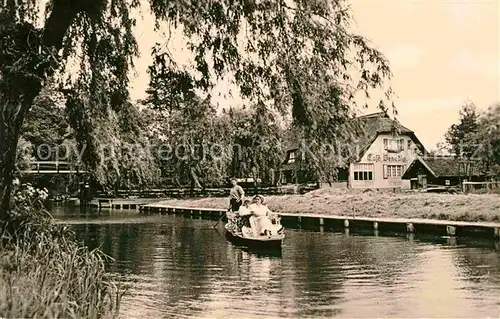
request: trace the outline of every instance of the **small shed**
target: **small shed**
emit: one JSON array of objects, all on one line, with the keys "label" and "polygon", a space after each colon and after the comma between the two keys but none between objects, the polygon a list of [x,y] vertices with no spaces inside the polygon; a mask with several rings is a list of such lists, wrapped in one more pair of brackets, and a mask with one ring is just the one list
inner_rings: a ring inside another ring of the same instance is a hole
[{"label": "small shed", "polygon": [[482,172],[480,162],[471,160],[466,160],[452,156],[429,156],[425,157],[418,157],[414,159],[401,178],[411,181],[411,189],[427,188],[429,185],[442,186],[455,186],[460,185],[461,181],[465,180],[472,181],[483,181],[487,179],[487,175]]}]

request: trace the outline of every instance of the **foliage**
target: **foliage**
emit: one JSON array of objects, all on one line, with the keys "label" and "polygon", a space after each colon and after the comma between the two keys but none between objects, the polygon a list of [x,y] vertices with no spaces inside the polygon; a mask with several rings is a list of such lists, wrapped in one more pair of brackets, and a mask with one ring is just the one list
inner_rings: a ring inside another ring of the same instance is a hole
[{"label": "foliage", "polygon": [[463,105],[460,111],[460,119],[458,124],[453,124],[448,130],[445,136],[446,141],[449,146],[449,150],[457,156],[463,156],[467,158],[471,157],[474,153],[477,147],[473,139],[474,135],[478,132],[479,128],[478,118],[479,116],[475,104],[469,101]]},{"label": "foliage", "polygon": [[[36,155],[36,148],[42,145],[46,145],[54,149],[65,142],[65,140],[71,140],[73,137],[64,108],[64,98],[60,92],[52,85],[48,85],[43,89],[35,100],[28,115],[24,121],[22,129],[22,137],[34,146]],[[40,154],[42,158],[47,158],[47,148],[40,148]]]},{"label": "foliage", "polygon": [[33,155],[33,151],[34,149],[33,144],[32,144],[21,137],[19,142],[18,145],[16,157],[16,170],[18,171],[29,168],[30,164],[31,163],[36,160]]},{"label": "foliage", "polygon": [[[110,119],[97,118],[91,119],[92,109],[84,109],[88,114],[82,119],[75,119],[73,110],[65,107],[65,97],[53,86],[47,86],[41,93],[35,101],[31,111],[24,122],[22,137],[28,140],[17,148],[28,151],[44,160],[54,160],[79,162],[79,154],[89,152],[97,156],[85,158],[85,162],[94,168],[94,180],[106,188],[128,188],[154,184],[157,175],[156,167],[148,148],[148,142],[141,124],[138,120],[138,109],[131,104],[116,111],[109,110]],[[53,176],[38,178],[38,184],[45,186],[63,186],[59,189],[64,191],[64,185],[68,186],[71,179],[69,175],[62,178],[58,176]],[[68,119],[68,114],[73,125],[88,135],[82,139],[82,134],[78,134],[80,143],[78,146]],[[84,125],[80,125],[85,121],[90,121],[92,132]]]},{"label": "foliage", "polygon": [[[64,97],[57,89],[54,84],[48,84],[34,101],[33,105],[23,124],[21,138],[18,147],[18,158],[15,162],[21,171],[30,168],[30,162],[45,160],[54,161],[67,161],[75,163],[78,162],[78,153],[74,136],[73,131],[70,127],[66,114]],[[48,187],[53,193],[65,192],[67,188],[74,186],[75,176],[68,174],[44,174],[40,175],[30,174],[26,174],[22,176],[24,181],[30,181],[39,187]]]},{"label": "foliage", "polygon": [[[43,31],[34,25],[36,19],[37,11],[32,8],[32,1],[20,2],[19,5],[12,7],[11,1],[8,1],[8,8],[0,7],[0,83],[1,93],[3,98],[8,97],[12,99],[12,102],[22,103],[24,96],[16,96],[27,89],[39,92],[44,81],[47,70],[52,70],[57,66],[57,61],[50,47],[46,47],[43,43]],[[29,84],[33,85],[33,87],[24,88]]]},{"label": "foliage", "polygon": [[[195,54],[195,67],[198,73],[193,75],[183,70],[179,70],[166,49],[160,45],[154,48],[155,63],[150,68],[151,79],[150,102],[157,106],[178,96],[177,91],[190,97],[194,88],[206,89],[212,86],[213,74],[218,79],[229,72],[234,73],[234,79],[244,97],[260,101],[271,101],[276,109],[286,112],[291,105],[295,120],[302,124],[315,123],[315,111],[323,100],[338,105],[343,98],[352,102],[356,91],[380,86],[383,78],[390,75],[387,62],[379,52],[371,48],[361,36],[349,33],[347,28],[351,18],[345,1],[266,1],[225,2],[201,1],[195,6],[189,6],[182,2],[168,4],[160,1],[152,1],[152,9],[159,22],[164,20],[182,25],[188,40],[188,46]],[[360,65],[362,69],[358,79],[353,79],[348,72],[353,65]]]},{"label": "foliage", "polygon": [[474,156],[481,159],[487,172],[494,173],[492,174],[500,175],[500,103],[496,103],[488,108],[486,112],[479,117],[478,126],[478,130],[474,137],[475,144],[477,146]]},{"label": "foliage", "polygon": [[83,160],[90,169],[93,179],[106,188],[115,190],[122,188],[142,187],[152,185],[157,181],[158,167],[151,151],[146,135],[147,127],[138,122],[140,118],[138,108],[127,101],[119,110],[108,109],[103,112],[92,100],[84,95],[73,95],[68,95],[67,105],[71,105],[68,109],[70,120],[76,133],[79,148],[83,153]]},{"label": "foliage", "polygon": [[64,227],[55,224],[51,216],[44,210],[42,202],[47,196],[46,190],[38,190],[29,185],[19,185],[16,189],[13,199],[14,209],[10,211],[10,222],[1,224],[0,261],[0,317],[15,317],[21,318],[34,317],[96,318],[113,316],[117,312],[121,295],[120,290],[107,278],[104,268],[104,261],[107,257],[100,250],[89,251],[78,244],[73,233]]},{"label": "foliage", "polygon": [[[64,95],[53,85],[49,85],[40,93],[24,123],[22,136],[24,142],[18,148],[31,151],[32,155],[38,156],[43,160],[57,160],[75,162],[80,162],[80,154],[86,155],[83,161],[93,168],[94,179],[100,184],[108,188],[128,188],[154,184],[157,174],[156,167],[148,148],[148,142],[144,132],[148,129],[139,121],[138,108],[127,102],[125,106],[116,110],[108,109],[108,118],[104,118],[93,112],[93,103],[89,101],[89,106],[81,106],[79,112],[86,112],[81,119],[74,108],[66,108],[72,103],[81,102],[82,98],[67,101]],[[70,124],[79,130],[76,137]],[[58,180],[55,176],[46,183],[52,185],[51,180]]]},{"label": "foliage", "polygon": [[155,153],[161,165],[164,174],[179,186],[188,184],[193,188],[203,188],[207,185],[214,186],[223,184],[227,175],[227,162],[231,155],[230,147],[231,143],[228,127],[217,117],[211,103],[197,99],[185,102],[182,108],[172,110],[164,117],[159,115],[154,119],[163,139],[157,141]]},{"label": "foliage", "polygon": [[[347,120],[351,118],[356,108],[355,96],[360,92],[364,92],[368,98],[370,89],[383,87],[383,80],[391,76],[386,60],[381,53],[372,48],[363,37],[348,32],[350,14],[345,1],[247,1],[239,3],[201,1],[197,6],[185,6],[181,3],[164,6],[158,1],[153,1],[153,10],[159,19],[173,20],[174,24],[181,24],[188,39],[188,46],[195,54],[195,68],[199,73],[191,74],[188,69],[179,68],[162,45],[158,45],[153,49],[154,63],[149,70],[151,79],[147,102],[160,109],[173,106],[177,107],[195,94],[196,89],[208,89],[213,86],[213,79],[219,79],[227,74],[234,75],[234,81],[239,88],[241,96],[253,102],[252,106],[269,110],[273,109],[293,119],[293,126],[302,132],[302,137],[314,155],[310,163],[311,169],[330,179],[331,168],[339,165],[338,158],[329,158],[322,154],[325,144],[337,148],[339,144],[349,143],[357,134],[357,127]],[[381,100],[378,106],[386,111],[386,101]],[[392,93],[390,88],[384,93],[387,99],[391,99]]]},{"label": "foliage", "polygon": [[255,177],[270,182],[273,177],[278,178],[277,174],[284,155],[284,144],[281,138],[283,131],[275,119],[273,114],[264,108],[255,107],[249,110],[228,110],[217,116],[212,105],[206,101],[196,98],[190,102],[184,102],[183,106],[163,114],[158,110],[146,108],[140,112],[145,119],[145,125],[150,128],[150,138],[155,147],[155,153],[159,162],[164,175],[169,179],[167,183],[173,183],[179,186],[188,184],[192,187],[200,188],[226,185],[228,176],[245,177]]},{"label": "foliage", "polygon": [[267,183],[275,183],[279,178],[279,170],[284,158],[286,147],[285,142],[282,137],[285,130],[279,124],[276,119],[276,115],[271,112],[261,104],[253,107],[249,110],[243,110],[239,111],[231,110],[220,119],[231,128],[231,135],[233,146],[233,153],[230,165],[230,171],[232,176],[245,178],[250,177],[258,178]]},{"label": "foliage", "polygon": [[[351,118],[347,120],[333,119],[329,119],[325,118],[325,121],[320,125],[313,132],[307,129],[300,131],[299,138],[301,142],[299,146],[299,155],[303,160],[299,162],[299,168],[303,174],[307,174],[306,180],[316,180],[321,182],[325,182],[330,184],[338,180],[338,172],[340,168],[346,168],[351,161],[357,158],[358,154],[353,146],[358,145],[360,139],[364,139],[366,135],[361,124],[357,119]],[[337,124],[333,123],[337,120]]]},{"label": "foliage", "polygon": [[[155,46],[152,53],[154,62],[150,69],[151,80],[148,101],[158,108],[188,102],[199,88],[207,92],[219,78],[229,75],[240,89],[240,94],[259,107],[271,108],[293,118],[294,125],[302,129],[309,141],[329,142],[348,131],[338,129],[352,110],[357,93],[384,86],[383,80],[390,77],[389,67],[385,58],[362,37],[349,32],[350,13],[346,2],[341,0],[295,1],[270,0],[258,1],[218,1],[204,0],[196,2],[149,0],[150,6],[158,26],[166,23],[183,31],[187,39],[187,46],[194,54],[194,69],[180,69],[171,58],[165,43]],[[121,183],[117,167],[119,161],[112,161],[106,166],[115,174],[109,174],[97,167],[98,141],[103,140],[109,145],[117,146],[118,138],[112,135],[111,129],[116,128],[120,110],[128,108],[128,75],[138,49],[133,33],[135,22],[133,11],[145,3],[135,0],[51,0],[47,6],[47,15],[40,19],[33,7],[42,1],[21,2],[16,7],[13,1],[7,1],[7,10],[0,10],[6,15],[0,33],[2,51],[8,55],[0,57],[0,68],[3,78],[0,82],[1,102],[8,102],[8,111],[1,114],[16,114],[4,123],[21,123],[31,104],[45,83],[56,75],[64,86],[70,120],[80,146],[86,145],[88,150],[84,158],[90,169],[96,170],[95,178],[102,181],[110,176],[106,183]],[[6,167],[6,174],[2,178],[0,195],[7,198],[12,166],[13,152],[7,152],[0,168]],[[6,126],[7,134],[1,134],[2,139],[13,135],[13,141],[5,147],[15,151],[18,133],[15,126]],[[18,103],[22,104],[22,112],[15,112]],[[388,99],[392,93],[390,88],[385,94]],[[33,85],[26,85],[28,76]],[[352,70],[360,71],[353,77]]]},{"label": "foliage", "polygon": [[451,126],[445,136],[449,150],[458,155],[482,161],[484,173],[500,175],[500,104],[498,103],[491,105],[486,112],[478,112],[475,105],[471,102],[467,102],[462,108],[460,112],[460,122]]}]

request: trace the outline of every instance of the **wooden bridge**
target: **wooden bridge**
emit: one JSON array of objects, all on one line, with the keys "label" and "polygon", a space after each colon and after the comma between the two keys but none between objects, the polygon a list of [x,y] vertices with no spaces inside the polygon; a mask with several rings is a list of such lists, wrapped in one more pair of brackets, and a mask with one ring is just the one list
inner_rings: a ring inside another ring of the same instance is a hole
[{"label": "wooden bridge", "polygon": [[29,168],[21,171],[21,173],[26,174],[76,174],[85,173],[85,170],[82,169],[82,164],[78,164],[64,161],[39,161],[31,163]]}]

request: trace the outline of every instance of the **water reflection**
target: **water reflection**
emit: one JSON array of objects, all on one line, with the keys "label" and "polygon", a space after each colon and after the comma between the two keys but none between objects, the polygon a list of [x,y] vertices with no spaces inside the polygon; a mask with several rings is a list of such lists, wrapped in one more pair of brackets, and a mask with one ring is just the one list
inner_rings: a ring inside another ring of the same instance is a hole
[{"label": "water reflection", "polygon": [[449,246],[446,238],[433,242],[423,242],[419,239],[365,236],[288,230],[281,256],[258,254],[234,246],[225,239],[221,232],[213,231],[213,221],[195,220],[171,216],[138,217],[134,212],[124,216],[118,212],[92,220],[72,219],[71,223],[78,234],[91,248],[100,247],[117,261],[108,264],[109,271],[121,275],[131,286],[129,293],[123,300],[122,315],[127,318],[196,317],[212,318],[225,317],[237,318],[268,317],[452,317],[497,317],[500,312],[500,253],[489,247],[478,247],[463,246],[459,241]]}]

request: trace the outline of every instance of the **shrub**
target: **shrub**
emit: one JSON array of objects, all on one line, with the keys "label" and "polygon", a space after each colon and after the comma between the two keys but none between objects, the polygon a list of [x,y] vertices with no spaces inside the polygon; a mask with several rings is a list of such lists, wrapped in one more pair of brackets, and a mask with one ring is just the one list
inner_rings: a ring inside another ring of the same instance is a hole
[{"label": "shrub", "polygon": [[47,195],[46,190],[36,190],[30,184],[18,186],[13,196],[13,208],[9,213],[9,219],[1,223],[2,237],[0,244],[0,317],[89,318],[114,317],[117,313],[121,297],[121,289],[112,282],[105,271],[104,262],[108,256],[98,250],[89,251],[86,247],[77,242],[75,234],[64,226],[56,225],[50,215],[44,208],[42,203]]}]

